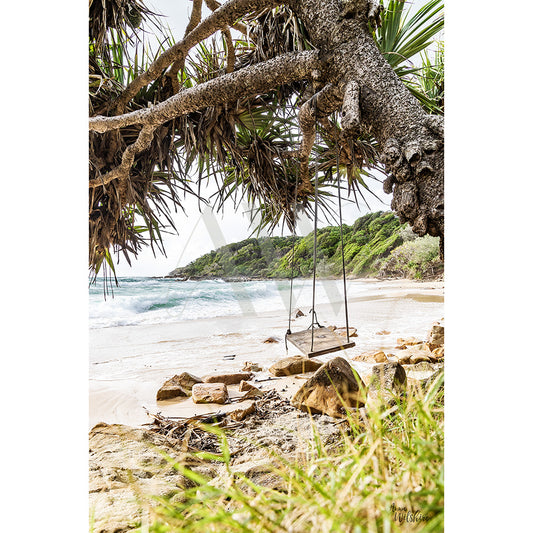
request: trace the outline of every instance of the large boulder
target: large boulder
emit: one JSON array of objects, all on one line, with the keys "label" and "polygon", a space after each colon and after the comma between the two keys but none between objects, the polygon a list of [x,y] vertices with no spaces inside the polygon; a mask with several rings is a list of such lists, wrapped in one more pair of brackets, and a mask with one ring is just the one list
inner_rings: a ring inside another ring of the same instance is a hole
[{"label": "large boulder", "polygon": [[363,383],[356,371],[352,368],[346,360],[340,356],[326,363],[309,378],[296,393],[290,403],[299,409],[313,413],[320,413],[339,418],[345,415],[345,406],[352,407],[359,407],[364,405],[363,395],[360,387]]},{"label": "large boulder", "polygon": [[428,343],[431,350],[433,350],[444,345],[444,327],[440,325],[434,325],[432,328],[428,337]]},{"label": "large boulder", "polygon": [[175,398],[178,397],[186,397],[190,396],[193,385],[197,383],[202,383],[201,379],[186,372],[181,373],[183,374],[176,375],[166,381],[158,391],[156,397],[157,401]]},{"label": "large boulder", "polygon": [[313,372],[317,370],[322,366],[323,362],[306,358],[302,356],[294,356],[292,357],[284,358],[274,364],[269,370],[274,376],[285,376],[309,372]]},{"label": "large boulder", "polygon": [[407,381],[407,376],[403,366],[396,362],[375,365],[372,369],[372,374],[368,384],[368,399],[372,402],[380,399],[386,402],[393,400],[394,396],[400,394],[406,389]]},{"label": "large boulder", "polygon": [[226,403],[229,397],[227,388],[224,383],[198,383],[193,386],[192,391],[192,398],[194,403],[213,403],[222,404]]},{"label": "large boulder", "polygon": [[253,372],[236,372],[238,373],[215,374],[211,374],[203,377],[203,383],[222,383],[228,385],[239,384],[243,380],[248,380],[253,376]]}]

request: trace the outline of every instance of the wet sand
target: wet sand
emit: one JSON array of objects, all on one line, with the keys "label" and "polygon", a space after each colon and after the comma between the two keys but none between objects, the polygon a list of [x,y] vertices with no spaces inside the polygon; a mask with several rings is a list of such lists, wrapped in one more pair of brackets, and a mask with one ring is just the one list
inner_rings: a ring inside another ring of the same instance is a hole
[{"label": "wet sand", "polygon": [[[256,362],[266,370],[277,360],[299,352],[290,345],[285,349],[284,336],[288,326],[288,316],[286,310],[275,310],[259,315],[245,315],[177,322],[169,324],[143,325],[90,329],[90,354],[89,385],[90,401],[89,428],[100,422],[118,423],[136,426],[152,421],[146,412],[155,413],[160,412],[166,416],[189,416],[220,410],[218,405],[195,405],[190,399],[175,401],[155,402],[156,393],[164,381],[176,374],[186,371],[201,377],[212,372],[239,371],[247,361]],[[365,280],[370,291],[364,296],[349,299],[350,326],[358,329],[357,345],[342,354],[349,359],[363,352],[381,349],[393,353],[397,337],[425,337],[433,322],[444,317],[444,286],[442,282],[389,281]],[[345,323],[343,301],[332,301],[317,306],[317,314],[321,325],[343,327]],[[302,380],[292,377],[260,383],[264,390],[274,387],[291,395],[300,385]],[[308,328],[310,317],[306,315],[291,322],[292,332]],[[326,361],[338,355],[334,353],[319,357],[320,361]],[[279,339],[279,343],[263,343],[269,336]],[[268,378],[268,372],[256,374],[256,379]],[[232,397],[240,396],[235,387],[230,387]],[[223,357],[233,355],[233,359]]]}]

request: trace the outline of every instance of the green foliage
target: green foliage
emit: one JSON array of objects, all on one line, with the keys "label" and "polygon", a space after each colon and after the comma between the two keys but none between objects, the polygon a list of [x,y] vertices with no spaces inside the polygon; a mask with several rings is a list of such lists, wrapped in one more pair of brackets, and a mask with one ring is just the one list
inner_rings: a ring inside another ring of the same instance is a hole
[{"label": "green foliage", "polygon": [[382,264],[380,270],[380,275],[384,277],[405,277],[419,279],[432,275],[441,273],[443,269],[443,265],[439,255],[439,238],[426,236],[405,242],[393,251],[390,255]]},{"label": "green foliage", "polygon": [[[271,278],[310,277],[313,273],[313,257],[314,237],[312,233],[304,237],[272,237],[252,238],[236,243],[229,244],[202,256],[185,267],[174,270],[170,275],[181,277],[236,277]],[[406,225],[401,225],[397,217],[392,212],[379,212],[367,214],[356,220],[352,226],[343,224],[344,254],[347,275],[359,277],[376,276],[384,267],[391,252],[403,244],[410,245],[402,250],[410,250],[409,257],[405,264],[411,262],[412,266],[401,271],[398,276],[416,277],[414,272],[420,272],[419,277],[423,276],[429,265],[438,258],[438,239],[430,238],[418,239]],[[339,277],[342,273],[341,229],[337,225],[318,229],[317,236],[317,277]],[[294,253],[292,249],[294,241]]]},{"label": "green foliage", "polygon": [[[220,454],[194,454],[188,464],[209,460],[225,466],[229,481],[225,483],[216,483],[185,466],[186,458],[173,466],[189,479],[192,486],[174,497],[160,497],[150,529],[152,533],[175,532],[270,532],[289,531],[297,533],[388,531],[435,532],[442,531],[444,526],[444,379],[442,372],[424,389],[414,387],[401,397],[396,397],[387,409],[367,406],[367,418],[364,425],[349,415],[347,431],[335,442],[324,442],[316,429],[313,441],[308,442],[308,450],[297,459],[288,460],[274,451],[268,450],[276,467],[273,473],[281,482],[274,487],[262,486],[232,469],[231,454],[225,434],[218,428],[204,428],[219,436]],[[419,520],[406,521],[398,510],[404,508],[414,514]]]}]

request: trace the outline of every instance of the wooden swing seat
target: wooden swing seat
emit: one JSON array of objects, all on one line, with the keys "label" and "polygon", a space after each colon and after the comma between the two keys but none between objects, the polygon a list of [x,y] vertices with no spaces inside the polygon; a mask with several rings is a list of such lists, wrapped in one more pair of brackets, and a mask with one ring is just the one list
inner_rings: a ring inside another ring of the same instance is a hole
[{"label": "wooden swing seat", "polygon": [[[308,357],[314,357],[325,354],[347,349],[355,346],[355,342],[346,342],[340,337],[328,328],[324,327],[319,327],[314,329],[314,335],[311,329],[306,330],[289,334],[286,335],[287,340]],[[312,336],[314,336],[314,341],[312,342]]]}]

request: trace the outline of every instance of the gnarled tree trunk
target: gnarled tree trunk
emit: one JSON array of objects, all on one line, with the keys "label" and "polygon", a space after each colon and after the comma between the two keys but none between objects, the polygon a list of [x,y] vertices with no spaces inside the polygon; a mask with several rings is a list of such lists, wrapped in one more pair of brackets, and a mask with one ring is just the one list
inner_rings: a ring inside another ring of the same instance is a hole
[{"label": "gnarled tree trunk", "polygon": [[[110,109],[109,116],[94,116],[89,119],[90,129],[97,135],[134,125],[141,129],[136,142],[123,149],[120,164],[90,181],[91,188],[104,186],[111,181],[127,179],[136,156],[149,146],[156,129],[177,117],[211,106],[234,102],[240,99],[267,93],[284,84],[308,80],[315,94],[301,106],[299,118],[302,135],[298,156],[305,171],[313,141],[316,123],[334,112],[341,111],[341,125],[345,139],[365,132],[375,138],[379,146],[379,160],[385,167],[388,177],[384,183],[384,191],[393,195],[391,206],[403,222],[408,221],[417,235],[440,236],[443,255],[444,217],[444,158],[443,117],[427,114],[416,99],[398,77],[382,55],[372,37],[370,26],[378,23],[381,8],[375,0],[288,0],[284,2],[263,0],[230,0],[215,10],[209,18],[202,22],[195,21],[194,28],[180,42],[160,57],[148,71],[131,83],[117,100],[114,109]],[[226,33],[246,13],[286,3],[302,21],[316,50],[287,53],[256,64],[233,70],[234,59],[226,74],[191,88],[179,89],[172,83],[175,93],[159,104],[128,113],[122,111],[135,93],[169,69],[166,74],[176,71],[176,62],[183,62],[186,54],[195,43],[219,30]],[[100,160],[112,161],[114,157],[98,154]]]}]

